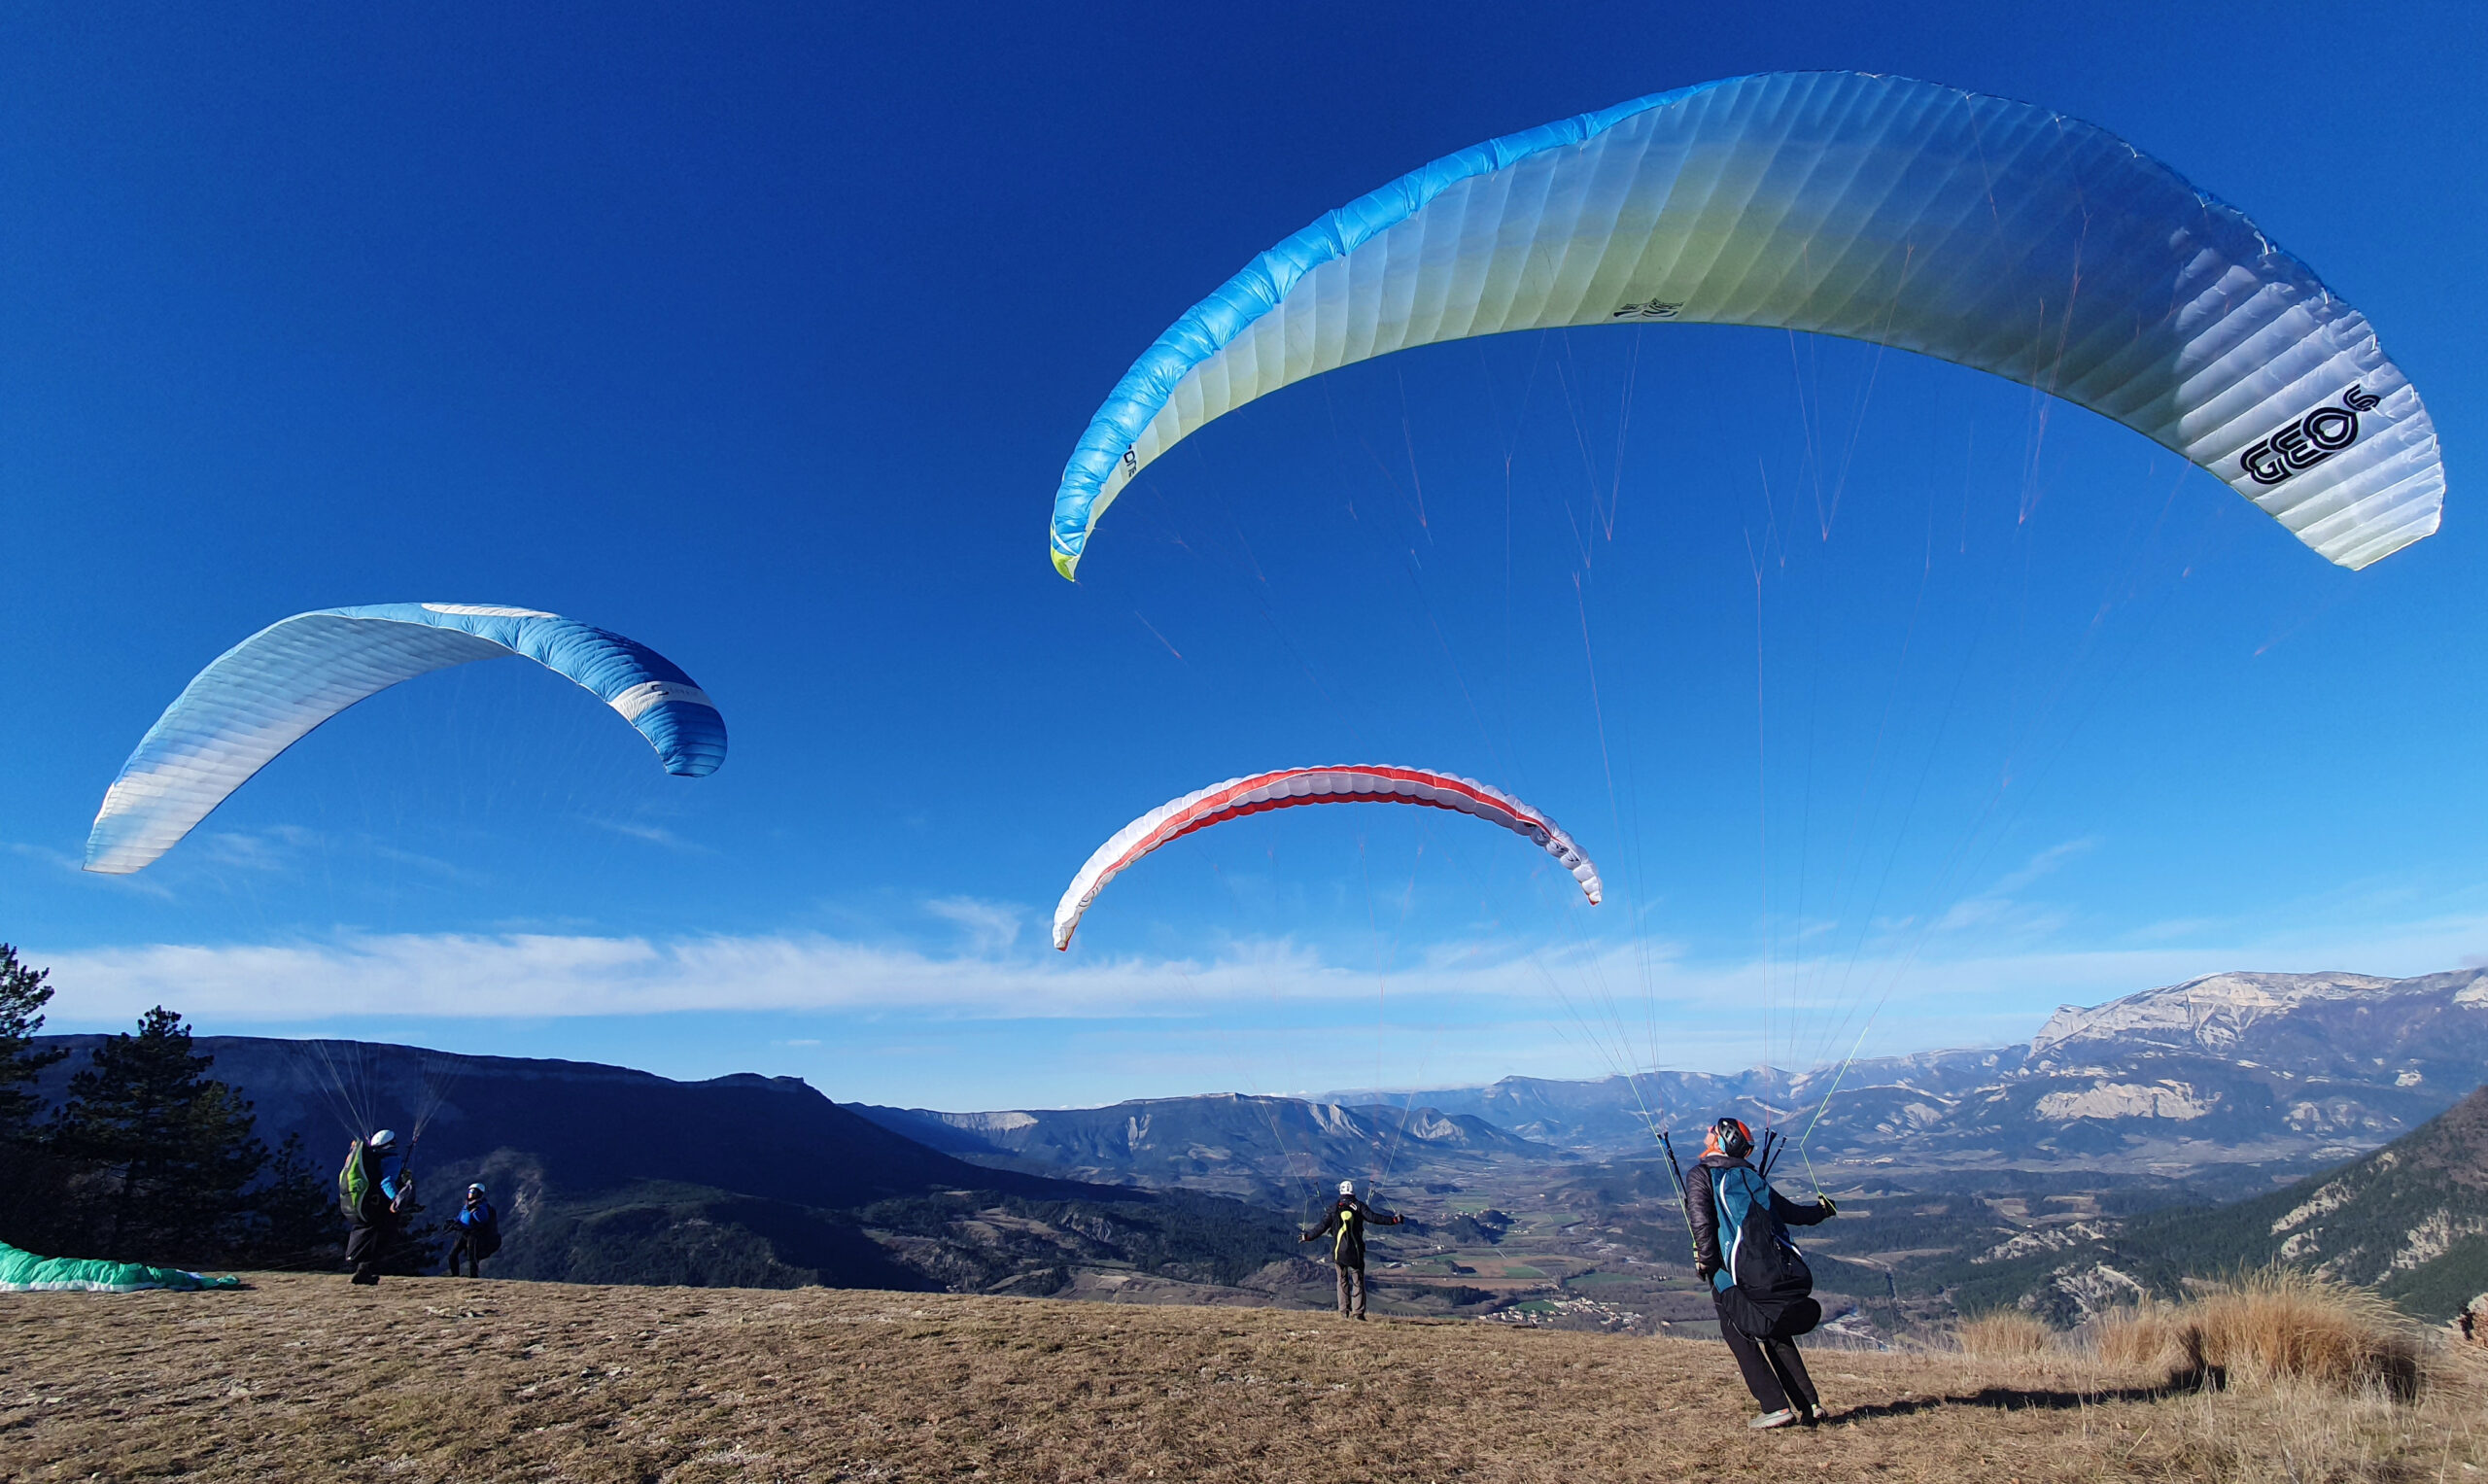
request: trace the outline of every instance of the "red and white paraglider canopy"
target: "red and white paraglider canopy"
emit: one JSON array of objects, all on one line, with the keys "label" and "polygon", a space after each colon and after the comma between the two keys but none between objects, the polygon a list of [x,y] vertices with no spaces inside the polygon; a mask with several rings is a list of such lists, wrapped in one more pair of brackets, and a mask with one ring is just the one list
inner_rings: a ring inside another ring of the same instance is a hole
[{"label": "red and white paraglider canopy", "polygon": [[1419,805],[1464,812],[1513,831],[1539,845],[1574,877],[1593,906],[1602,901],[1602,884],[1596,870],[1570,836],[1545,815],[1499,790],[1468,778],[1422,769],[1378,765],[1290,768],[1229,779],[1174,800],[1133,820],[1099,847],[1076,875],[1054,914],[1054,944],[1065,950],[1080,919],[1108,882],[1143,856],[1178,838],[1225,821],[1273,810],[1305,805],[1373,802]]}]

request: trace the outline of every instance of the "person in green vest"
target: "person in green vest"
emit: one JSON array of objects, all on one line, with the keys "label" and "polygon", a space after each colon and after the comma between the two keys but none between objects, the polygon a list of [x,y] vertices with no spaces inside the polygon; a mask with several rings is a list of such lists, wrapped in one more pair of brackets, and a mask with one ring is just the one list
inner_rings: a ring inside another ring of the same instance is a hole
[{"label": "person in green vest", "polygon": [[394,1130],[377,1130],[368,1140],[354,1140],[337,1180],[340,1212],[349,1226],[344,1257],[354,1269],[352,1284],[366,1286],[378,1285],[380,1264],[404,1217],[421,1208],[414,1205],[413,1175],[401,1165],[393,1171],[390,1166],[400,1158]]},{"label": "person in green vest", "polygon": [[1333,1241],[1333,1260],[1336,1268],[1338,1311],[1343,1318],[1366,1319],[1366,1294],[1365,1232],[1365,1225],[1401,1225],[1403,1217],[1371,1207],[1356,1195],[1353,1180],[1341,1181],[1337,1198],[1319,1227],[1300,1233],[1300,1242],[1310,1242],[1329,1237]]}]

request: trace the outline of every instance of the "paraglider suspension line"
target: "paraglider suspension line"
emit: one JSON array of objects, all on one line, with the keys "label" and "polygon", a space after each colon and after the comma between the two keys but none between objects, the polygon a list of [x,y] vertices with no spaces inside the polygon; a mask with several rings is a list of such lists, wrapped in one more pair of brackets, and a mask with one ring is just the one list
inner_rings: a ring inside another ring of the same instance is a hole
[{"label": "paraglider suspension line", "polygon": [[1857,1056],[1867,1033],[1871,1030],[1876,1017],[1871,1015],[1835,1076],[1834,1082],[1824,1094],[1799,1142],[1798,1147],[1810,1180],[1818,1197],[1823,1194],[1822,1187],[1812,1163],[1808,1148],[1812,1135]]},{"label": "paraglider suspension line", "polygon": [[1673,1147],[1669,1132],[1663,1129],[1657,1133],[1688,1234],[1696,1266],[1700,1260],[1698,1234],[1695,1229],[1689,1202],[1689,1193],[1684,1176]]}]

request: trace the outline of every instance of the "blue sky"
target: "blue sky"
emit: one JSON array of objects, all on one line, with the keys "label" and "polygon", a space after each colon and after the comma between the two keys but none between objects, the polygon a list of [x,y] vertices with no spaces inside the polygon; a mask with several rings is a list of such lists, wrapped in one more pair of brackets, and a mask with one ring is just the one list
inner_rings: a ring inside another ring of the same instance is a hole
[{"label": "blue sky", "polygon": [[[0,934],[56,969],[55,1028],[109,1028],[161,999],[208,1031],[377,1035],[472,1051],[802,1075],[839,1098],[979,1109],[1217,1089],[1307,1090],[1792,1060],[2026,1037],[2050,1010],[2224,968],[2432,972],[2486,956],[2477,529],[2465,511],[2482,438],[2483,21],[2467,6],[2216,17],[2208,7],[1814,7],[1760,23],[1716,6],[1576,6],[1562,19],[1475,6],[961,8],[920,5],[814,11],[438,7],[419,17],[30,6],[0,17],[0,492],[9,533],[0,671],[19,716],[0,777]],[[1736,73],[1807,66],[1896,72],[2047,104],[2112,128],[2244,210],[2368,315],[2431,403],[2452,479],[2444,533],[2356,576],[2329,568],[2203,474],[2129,432],[1965,369],[1762,332],[1679,327],[1511,337],[1393,356],[1263,399],[1162,459],[1102,526],[1075,588],[1047,566],[1041,531],[1063,460],[1097,402],[1156,332],[1250,257],[1327,209],[1457,147],[1642,93]],[[515,660],[432,676],[367,702],[283,757],[156,868],[121,880],[75,870],[88,820],[121,758],[190,673],[265,622],[314,606],[414,600],[527,604],[619,629],[681,662],[726,708],[735,751],[711,779],[674,780],[592,699]],[[1295,811],[1186,841],[1115,883],[1064,956],[1043,942],[1051,903],[1094,844],[1151,805],[1222,777],[1316,760],[1412,762],[1497,782],[1564,820],[1612,883],[1594,913],[1530,849],[1470,821],[1394,809]]]}]

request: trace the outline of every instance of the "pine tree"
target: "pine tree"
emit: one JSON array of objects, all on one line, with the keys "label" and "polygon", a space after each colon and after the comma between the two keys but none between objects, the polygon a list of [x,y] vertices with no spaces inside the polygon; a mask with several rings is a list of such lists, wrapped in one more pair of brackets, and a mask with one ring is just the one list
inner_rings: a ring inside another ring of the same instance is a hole
[{"label": "pine tree", "polygon": [[428,1212],[423,1216],[406,1220],[381,1260],[380,1270],[383,1274],[404,1276],[429,1276],[440,1273],[449,1239],[448,1224],[441,1216]]},{"label": "pine tree", "polygon": [[0,942],[0,1142],[22,1144],[29,1142],[40,1101],[30,1086],[44,1069],[69,1054],[66,1050],[41,1050],[31,1044],[46,1020],[41,1011],[54,992],[45,984],[50,971],[22,963],[14,946]]},{"label": "pine tree", "polygon": [[257,1265],[287,1270],[334,1269],[338,1264],[347,1226],[338,1209],[333,1180],[311,1163],[299,1133],[288,1133],[268,1165],[266,1184],[253,1196],[257,1227],[250,1257]]},{"label": "pine tree", "polygon": [[114,1259],[176,1264],[215,1261],[245,1246],[255,1233],[253,1189],[270,1155],[257,1135],[251,1104],[207,1075],[214,1058],[191,1053],[191,1033],[178,1015],[159,1006],[142,1016],[137,1033],[117,1036],[95,1049],[91,1066],[75,1074],[54,1122],[54,1147],[82,1169],[80,1188],[95,1241]]}]

